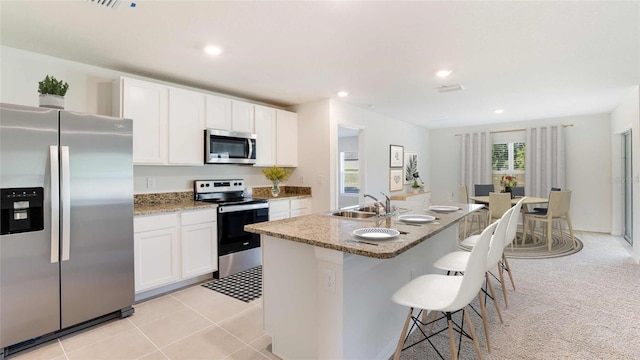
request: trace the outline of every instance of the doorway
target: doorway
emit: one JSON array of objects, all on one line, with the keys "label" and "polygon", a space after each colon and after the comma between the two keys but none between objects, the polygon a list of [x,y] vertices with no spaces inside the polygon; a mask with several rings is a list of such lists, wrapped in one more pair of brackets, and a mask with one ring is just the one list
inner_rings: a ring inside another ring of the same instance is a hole
[{"label": "doorway", "polygon": [[624,222],[623,237],[629,244],[633,245],[633,239],[632,235],[633,231],[633,186],[632,151],[632,135],[630,130],[622,134],[623,174],[622,173],[623,185],[623,216]]},{"label": "doorway", "polygon": [[360,193],[363,185],[362,172],[363,155],[360,151],[360,130],[342,125],[338,125],[338,159],[337,163],[338,167],[337,171],[338,177],[338,189],[337,193],[338,197],[338,208],[342,208],[359,204]]}]

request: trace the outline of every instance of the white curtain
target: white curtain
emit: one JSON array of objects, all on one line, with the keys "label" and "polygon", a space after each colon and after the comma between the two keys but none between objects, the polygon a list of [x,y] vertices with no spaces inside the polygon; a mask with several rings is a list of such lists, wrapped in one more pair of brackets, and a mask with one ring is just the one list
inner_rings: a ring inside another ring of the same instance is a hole
[{"label": "white curtain", "polygon": [[530,128],[526,128],[525,165],[525,193],[531,196],[540,197],[547,197],[552,187],[562,188],[565,191],[565,143],[563,125],[553,126]]},{"label": "white curtain", "polygon": [[491,136],[489,132],[482,132],[480,133],[472,133],[462,134],[461,149],[461,175],[460,184],[466,185],[469,196],[474,196],[474,184],[492,184],[492,151],[491,153],[492,145]]}]

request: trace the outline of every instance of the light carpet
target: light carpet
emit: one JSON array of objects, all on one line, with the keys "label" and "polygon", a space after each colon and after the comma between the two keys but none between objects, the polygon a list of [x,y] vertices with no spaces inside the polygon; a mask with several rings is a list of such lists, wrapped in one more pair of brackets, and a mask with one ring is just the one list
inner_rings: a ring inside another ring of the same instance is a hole
[{"label": "light carpet", "polygon": [[[640,323],[637,318],[640,313],[640,266],[629,256],[630,246],[620,238],[604,234],[585,232],[576,232],[584,244],[584,249],[572,256],[531,261],[524,259],[514,259],[510,261],[517,289],[513,291],[507,279],[509,308],[505,310],[500,285],[495,286],[504,322],[500,323],[492,303],[488,301],[487,307],[492,348],[491,353],[487,352],[481,318],[474,313],[470,314],[485,359],[640,359]],[[439,358],[427,342],[403,352],[400,359],[434,359]],[[434,341],[445,358],[450,358],[447,332],[434,337]],[[460,359],[477,359],[471,340],[465,339],[462,343]],[[394,324],[399,336],[403,323]],[[418,331],[411,335],[411,339],[418,339]]]}]

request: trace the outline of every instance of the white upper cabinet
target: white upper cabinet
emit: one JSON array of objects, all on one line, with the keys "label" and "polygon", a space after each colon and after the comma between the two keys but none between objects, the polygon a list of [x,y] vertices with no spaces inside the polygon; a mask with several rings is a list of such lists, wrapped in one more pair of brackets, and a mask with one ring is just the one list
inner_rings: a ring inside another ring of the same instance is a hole
[{"label": "white upper cabinet", "polygon": [[281,110],[276,110],[276,164],[280,166],[297,167],[298,163],[297,120],[297,114],[292,112]]},{"label": "white upper cabinet", "polygon": [[231,113],[232,115],[231,130],[234,131],[254,133],[254,105],[243,101],[232,100]]},{"label": "white upper cabinet", "polygon": [[114,113],[133,120],[133,160],[135,165],[195,165],[199,166],[204,164],[204,129],[209,128],[257,134],[256,166],[269,166],[298,167],[297,114],[291,112],[191,90],[124,77],[115,82]]},{"label": "white upper cabinet", "polygon": [[206,128],[210,128],[227,130],[231,130],[231,122],[232,100],[227,98],[211,95],[206,95]]},{"label": "white upper cabinet", "polygon": [[168,128],[168,99],[169,87],[157,84],[126,78],[121,78],[121,93],[120,116],[133,120],[133,161],[137,164],[165,164],[168,160],[167,136]]},{"label": "white upper cabinet", "polygon": [[255,132],[257,136],[256,145],[256,166],[273,166],[276,162],[276,109],[255,105]]},{"label": "white upper cabinet", "polygon": [[175,88],[170,88],[169,100],[169,163],[177,165],[204,165],[204,138],[205,116],[205,94],[193,91]]}]

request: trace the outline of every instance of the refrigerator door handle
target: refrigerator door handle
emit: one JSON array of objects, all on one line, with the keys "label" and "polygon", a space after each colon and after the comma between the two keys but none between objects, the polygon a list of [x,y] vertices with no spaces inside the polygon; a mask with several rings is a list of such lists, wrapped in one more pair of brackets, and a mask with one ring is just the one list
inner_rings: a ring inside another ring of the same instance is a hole
[{"label": "refrigerator door handle", "polygon": [[52,145],[50,147],[50,161],[51,203],[51,255],[50,262],[55,263],[59,262],[59,227],[60,213],[59,192],[60,188],[59,183],[59,173],[58,146]]},{"label": "refrigerator door handle", "polygon": [[70,254],[70,175],[69,152],[69,146],[61,146],[61,191],[62,213],[62,261],[69,260]]}]

